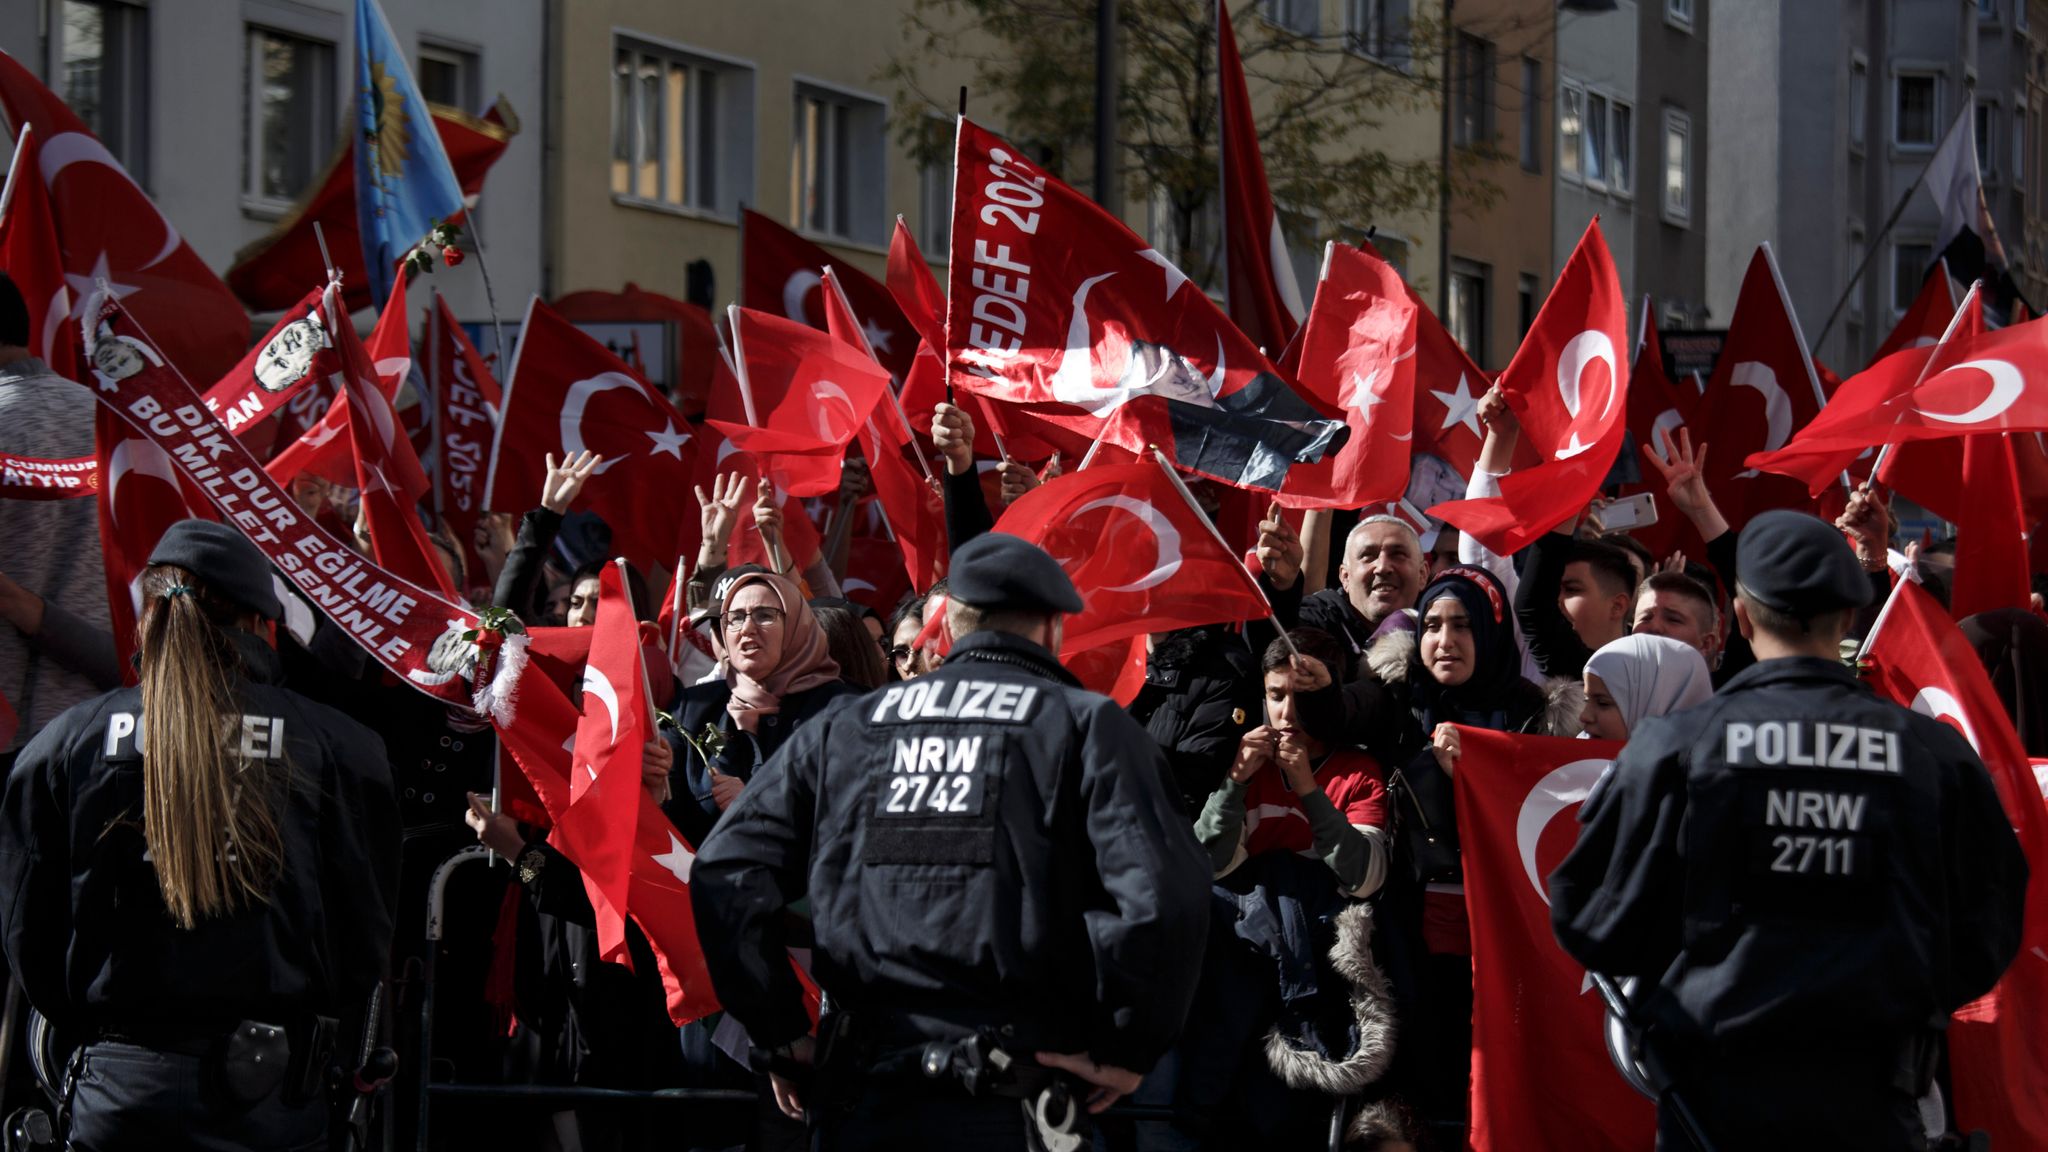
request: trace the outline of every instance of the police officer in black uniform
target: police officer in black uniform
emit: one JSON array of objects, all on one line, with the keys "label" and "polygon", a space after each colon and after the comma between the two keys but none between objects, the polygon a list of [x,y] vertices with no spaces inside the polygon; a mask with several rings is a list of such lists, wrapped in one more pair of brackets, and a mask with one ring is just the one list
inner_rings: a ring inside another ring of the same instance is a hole
[{"label": "police officer in black uniform", "polygon": [[[942,668],[924,677],[843,701],[798,731],[755,778],[701,847],[690,886],[707,964],[720,999],[768,1056],[779,1104],[794,1116],[807,1107],[822,1149],[869,1149],[1072,1147],[1063,1133],[1132,1089],[1178,1036],[1196,986],[1208,916],[1209,869],[1175,799],[1159,749],[1112,700],[1083,690],[1058,662],[1062,615],[1083,607],[1073,585],[1048,554],[1013,536],[989,532],[962,546],[952,557],[947,621],[956,640]],[[785,905],[807,894],[814,918],[813,971],[831,1006],[814,1051],[798,980],[786,952]]]},{"label": "police officer in black uniform", "polygon": [[[1735,618],[1759,659],[1705,704],[1641,726],[1583,807],[1578,845],[1549,880],[1554,930],[1562,946],[1592,972],[1641,978],[1630,1005],[1647,1054],[1717,1149],[1924,1149],[1915,1102],[1929,1088],[1949,1014],[1990,989],[2018,950],[2027,866],[1982,762],[1954,728],[1873,697],[1837,656],[1855,610],[1871,599],[1864,575],[1839,531],[1804,513],[1777,511],[1756,517],[1741,534]],[[1691,1147],[1669,1093],[1660,1103],[1660,1149]]]},{"label": "police officer in black uniform", "polygon": [[276,685],[278,660],[263,633],[281,611],[266,558],[232,527],[188,519],[164,533],[142,581],[138,687],[114,691],[65,711],[24,748],[0,798],[0,943],[30,1002],[76,1047],[66,1076],[72,1149],[312,1149],[329,1144],[328,1076],[344,1038],[386,970],[401,827],[382,742],[361,724]]}]

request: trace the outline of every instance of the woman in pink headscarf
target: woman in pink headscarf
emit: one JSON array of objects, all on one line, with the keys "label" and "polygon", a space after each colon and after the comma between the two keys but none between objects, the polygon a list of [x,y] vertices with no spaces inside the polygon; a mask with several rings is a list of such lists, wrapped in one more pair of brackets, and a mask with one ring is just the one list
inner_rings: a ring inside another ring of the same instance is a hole
[{"label": "woman in pink headscarf", "polygon": [[675,708],[679,731],[675,751],[685,784],[665,809],[691,843],[699,843],[758,768],[767,761],[797,726],[839,698],[859,691],[845,681],[830,654],[827,637],[794,582],[772,572],[757,570],[732,576],[723,588],[714,630],[722,656],[720,677],[685,688]]}]

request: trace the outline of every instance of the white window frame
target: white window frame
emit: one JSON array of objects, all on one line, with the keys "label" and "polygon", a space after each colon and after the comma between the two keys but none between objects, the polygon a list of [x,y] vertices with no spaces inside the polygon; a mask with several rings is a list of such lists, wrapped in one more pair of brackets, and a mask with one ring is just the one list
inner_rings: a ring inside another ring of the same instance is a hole
[{"label": "white window frame", "polygon": [[1260,17],[1268,24],[1299,36],[1314,38],[1321,35],[1321,0],[1260,0]]},{"label": "white window frame", "polygon": [[[1607,190],[1612,151],[1609,142],[1612,130],[1611,97],[1606,91],[1588,86],[1586,90],[1584,122],[1587,130],[1582,134],[1581,176],[1587,188]],[[1599,168],[1597,175],[1594,169],[1596,157]],[[1598,147],[1595,141],[1596,125],[1598,129]]]},{"label": "white window frame", "polygon": [[[1692,157],[1693,130],[1689,112],[1675,107],[1665,107],[1662,114],[1658,159],[1660,214],[1666,222],[1679,227],[1690,228],[1692,221],[1695,182],[1693,178]],[[1673,207],[1668,180],[1670,170],[1669,147],[1674,130],[1684,141],[1681,165],[1683,204]]]},{"label": "white window frame", "polygon": [[2000,127],[2000,102],[1994,97],[1979,97],[1974,104],[1972,131],[1977,134],[1977,123],[1983,123],[1983,131],[1979,134],[1977,156],[1980,182],[1987,185],[1997,183],[2001,171],[1998,162],[2001,150]]},{"label": "white window frame", "polygon": [[[793,77],[791,101],[791,199],[787,221],[798,233],[825,241],[863,245],[886,251],[888,228],[893,218],[887,215],[887,174],[890,151],[888,136],[890,105],[886,98],[814,77],[800,75]],[[802,145],[801,120],[807,99],[845,114],[843,125],[827,132],[821,170],[833,174],[822,186],[827,194],[825,227],[816,226],[799,208],[801,176],[797,154]],[[843,188],[838,185],[836,171],[843,150],[850,149]],[[831,218],[844,215],[843,230]],[[866,156],[859,150],[871,144]]]},{"label": "white window frame", "polygon": [[[1585,183],[1583,150],[1589,104],[1585,84],[1560,78],[1558,85],[1557,113],[1556,166],[1561,178],[1572,183]],[[1568,103],[1576,100],[1578,131],[1568,139],[1566,129],[1566,108]]]},{"label": "white window frame", "polygon": [[1404,72],[1411,70],[1413,61],[1409,46],[1409,31],[1412,14],[1412,0],[1343,0],[1343,38],[1346,49],[1354,54]]},{"label": "white window frame", "polygon": [[1862,52],[1853,52],[1849,66],[1847,131],[1849,146],[1853,153],[1860,154],[1867,148],[1868,132],[1869,67],[1867,58]]},{"label": "white window frame", "polygon": [[1668,25],[1687,32],[1694,31],[1694,0],[1665,0],[1665,20]]},{"label": "white window frame", "polygon": [[[753,61],[655,37],[626,27],[611,28],[608,78],[614,127],[620,115],[617,69],[621,52],[635,53],[636,69],[653,60],[668,68],[685,69],[682,147],[686,153],[679,196],[669,198],[665,176],[657,177],[664,186],[653,197],[639,193],[637,182],[642,133],[628,124],[630,154],[625,161],[626,188],[622,190],[614,181],[616,170],[608,172],[607,187],[615,204],[660,212],[730,221],[737,220],[740,205],[753,200],[755,121],[758,73]],[[711,110],[711,139],[704,140],[703,82],[708,78],[716,78],[716,94]],[[610,139],[605,145],[607,170],[620,163]]]},{"label": "white window frame", "polygon": [[[1942,75],[1938,68],[1913,67],[1898,67],[1893,73],[1888,104],[1889,137],[1893,147],[1902,152],[1932,152],[1938,145],[1947,125],[1944,114],[1941,86]],[[1930,86],[1932,97],[1930,121],[1930,137],[1926,142],[1902,140],[1900,135],[1901,123],[1900,109],[1904,83],[1909,80],[1926,80]]]},{"label": "white window frame", "polygon": [[[927,259],[949,260],[951,222],[954,188],[954,174],[950,153],[920,165],[919,178],[919,213],[914,233],[923,252]],[[928,131],[951,130],[950,118],[939,115],[928,115],[924,121]]]},{"label": "white window frame", "polygon": [[[244,167],[241,198],[245,213],[258,218],[278,219],[291,209],[293,202],[317,181],[326,156],[333,150],[335,126],[340,115],[336,76],[343,64],[338,40],[320,36],[299,26],[250,21],[242,23],[243,114],[244,122],[242,161]],[[265,157],[260,116],[262,101],[262,79],[253,61],[261,39],[269,35],[327,48],[328,76],[316,77],[311,92],[317,102],[307,121],[318,129],[325,125],[326,139],[314,141],[310,153],[318,158],[306,176],[306,183],[293,193],[281,197],[269,194],[262,188],[262,174]]]},{"label": "white window frame", "polygon": [[[118,58],[109,58],[106,30],[103,26],[100,65],[102,102],[111,93],[116,108],[112,124],[103,109],[99,125],[88,125],[134,180],[146,189],[150,186],[152,82],[151,51],[155,30],[151,6],[124,0],[95,0],[91,5],[129,25],[118,47],[127,50]],[[68,84],[65,44],[67,28],[62,0],[49,4],[47,75],[50,89],[64,97]]]},{"label": "white window frame", "polygon": [[[1624,199],[1632,199],[1636,185],[1637,157],[1633,150],[1633,132],[1636,120],[1634,101],[1608,94],[1609,131],[1607,136],[1608,160],[1606,187],[1610,193]],[[1618,171],[1615,159],[1618,151],[1625,151],[1627,155],[1626,171]],[[1621,122],[1624,111],[1628,122],[1625,129]],[[1618,150],[1616,141],[1625,141]]]},{"label": "white window frame", "polygon": [[476,48],[437,38],[422,38],[416,46],[415,79],[424,70],[422,65],[430,60],[454,66],[458,71],[458,98],[455,106],[468,113],[474,114],[480,111],[482,84],[481,52]]}]

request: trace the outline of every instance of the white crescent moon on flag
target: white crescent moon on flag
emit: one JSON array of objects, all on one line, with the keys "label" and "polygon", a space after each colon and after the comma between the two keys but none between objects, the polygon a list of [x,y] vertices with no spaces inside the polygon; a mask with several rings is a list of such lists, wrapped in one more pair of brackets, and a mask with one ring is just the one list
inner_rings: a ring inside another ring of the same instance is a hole
[{"label": "white crescent moon on flag", "polygon": [[[50,188],[61,171],[71,163],[95,163],[111,169],[136,189],[138,195],[146,196],[125,169],[100,141],[85,133],[68,132],[55,135],[41,146],[39,166],[46,188]],[[156,255],[136,270],[146,270],[168,258],[182,242],[179,235],[159,211],[156,215],[165,232],[164,244]]]},{"label": "white crescent moon on flag", "polygon": [[[1093,286],[1116,273],[1105,273],[1085,279],[1076,290],[1063,354],[1050,382],[1055,399],[1074,404],[1091,407],[1104,396],[1105,391],[1094,386],[1093,349],[1086,309],[1086,297]],[[1105,410],[1094,410],[1095,415],[1103,415]]]},{"label": "white crescent moon on flag", "polygon": [[803,304],[810,291],[822,285],[822,278],[818,272],[802,269],[790,274],[784,285],[782,296],[785,315],[788,319],[801,323],[810,323]]},{"label": "white crescent moon on flag", "polygon": [[1674,408],[1667,408],[1658,414],[1654,420],[1651,432],[1651,443],[1647,446],[1660,462],[1668,465],[1670,461],[1668,451],[1660,443],[1657,433],[1662,432],[1668,440],[1674,437],[1675,431],[1684,426],[1683,416]]},{"label": "white crescent moon on flag", "polygon": [[1539,896],[1549,905],[1548,895],[1536,861],[1536,851],[1543,832],[1557,815],[1571,805],[1583,802],[1612,761],[1587,759],[1573,761],[1557,768],[1538,781],[1525,799],[1517,816],[1516,829],[1517,846],[1529,880]]},{"label": "white crescent moon on flag", "polygon": [[[1584,370],[1595,361],[1605,361],[1610,373],[1607,395],[1598,419],[1604,423],[1612,407],[1620,378],[1612,340],[1603,332],[1589,329],[1581,332],[1569,341],[1560,355],[1557,370],[1557,385],[1562,400],[1574,421],[1579,416],[1582,403],[1580,388]],[[1567,446],[1558,452],[1559,459],[1570,458],[1588,450],[1593,446],[1582,442],[1574,428]]]},{"label": "white crescent moon on flag", "polygon": [[2024,391],[2024,377],[2018,368],[2010,362],[1993,358],[1965,361],[1939,373],[1929,381],[1968,369],[1975,369],[1987,375],[1993,384],[1990,394],[1977,406],[1961,413],[1950,413],[1914,407],[1914,411],[1931,419],[1952,424],[1972,424],[1984,422],[2002,414],[2018,400]]},{"label": "white crescent moon on flag", "polygon": [[1105,588],[1108,592],[1139,592],[1158,586],[1173,576],[1183,565],[1180,534],[1170,521],[1148,502],[1124,495],[1113,495],[1100,498],[1085,504],[1075,510],[1075,518],[1093,509],[1107,507],[1127,512],[1144,524],[1155,537],[1158,553],[1157,561],[1152,572],[1131,584]]},{"label": "white crescent moon on flag", "polygon": [[160,447],[149,441],[131,438],[120,441],[110,455],[106,485],[106,498],[110,516],[118,527],[118,512],[117,495],[120,482],[124,474],[137,473],[160,478],[183,498],[173,463]]},{"label": "white crescent moon on flag", "polygon": [[[605,372],[593,377],[579,380],[572,385],[564,402],[560,417],[560,431],[563,453],[572,455],[587,450],[581,434],[581,422],[589,399],[602,391],[622,388],[638,392],[637,386],[631,378],[617,372]],[[600,474],[606,472],[619,461],[617,457],[603,461],[593,471]]]},{"label": "white crescent moon on flag", "polygon": [[1921,689],[1915,696],[1910,706],[1911,711],[1939,720],[1949,721],[1958,727],[1974,749],[1981,751],[1978,740],[1973,728],[1958,701],[1945,689],[1930,686]]},{"label": "white crescent moon on flag", "polygon": [[1277,212],[1271,222],[1268,244],[1268,256],[1272,277],[1282,304],[1293,321],[1298,324],[1303,321],[1306,313],[1293,267],[1290,261]]},{"label": "white crescent moon on flag", "polygon": [[[1751,361],[1735,364],[1730,377],[1732,386],[1753,388],[1764,397],[1767,435],[1763,451],[1770,452],[1782,449],[1792,433],[1793,415],[1791,401],[1769,366],[1760,362]],[[1754,478],[1760,474],[1755,468],[1736,473],[1739,478]]]},{"label": "white crescent moon on flag", "polygon": [[853,402],[843,387],[830,380],[821,380],[814,387],[814,404],[811,411],[813,425],[818,434],[828,440],[837,440],[842,438],[840,429],[834,427],[824,401],[828,399],[836,400],[844,408],[850,420],[854,412]]},{"label": "white crescent moon on flag", "polygon": [[[603,703],[607,711],[611,736],[608,746],[617,744],[618,734],[618,701],[615,689],[604,672],[593,663],[585,666],[582,683],[586,700],[594,697]],[[586,704],[585,715],[589,712]]]}]

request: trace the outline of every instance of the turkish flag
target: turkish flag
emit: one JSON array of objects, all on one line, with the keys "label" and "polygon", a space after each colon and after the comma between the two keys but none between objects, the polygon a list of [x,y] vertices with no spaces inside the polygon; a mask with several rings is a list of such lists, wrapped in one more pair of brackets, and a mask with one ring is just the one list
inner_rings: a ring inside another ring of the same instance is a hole
[{"label": "turkish flag", "polygon": [[1349,245],[1333,243],[1327,249],[1322,277],[1302,333],[1298,389],[1324,413],[1343,418],[1351,434],[1342,446],[1316,463],[1291,467],[1276,499],[1288,508],[1351,508],[1400,498],[1408,484],[1414,419],[1416,309],[1393,267]]},{"label": "turkish flag", "polygon": [[1270,192],[1257,137],[1242,59],[1239,55],[1228,3],[1216,4],[1221,188],[1222,192],[1227,302],[1230,319],[1259,347],[1275,354],[1286,348],[1303,322],[1304,308]]},{"label": "turkish flag", "polygon": [[1825,402],[1769,244],[1760,245],[1745,274],[1721,357],[1699,401],[1700,421],[1693,438],[1713,445],[1706,481],[1734,531],[1759,512],[1779,508],[1806,508],[1810,498],[1804,487],[1780,477],[1763,475],[1745,461],[1754,453],[1778,451],[1813,420]]},{"label": "turkish flag", "polygon": [[[1934,345],[1943,337],[1957,311],[1952,282],[1947,273],[1945,260],[1937,259],[1935,267],[1930,269],[1916,298],[1870,359],[1873,364],[1897,351]],[[1980,327],[1982,311],[1977,310]]]},{"label": "turkish flag", "polygon": [[155,333],[162,352],[188,380],[213,380],[232,368],[249,344],[250,321],[240,302],[173,228],[129,174],[70,108],[10,55],[0,51],[0,105],[13,132],[31,126],[36,134],[40,177],[47,189],[74,310],[72,320],[98,278],[107,280],[114,296],[145,331]]},{"label": "turkish flag", "polygon": [[442,298],[437,296],[429,317],[426,354],[433,382],[431,402],[437,406],[438,430],[435,505],[439,519],[468,557],[471,572],[482,573],[480,558],[475,555],[474,530],[484,509],[484,483],[488,452],[495,433],[497,412],[503,408],[502,394],[490,370]]},{"label": "turkish flag", "polygon": [[1456,814],[1463,851],[1465,899],[1471,927],[1474,1003],[1468,1146],[1475,1151],[1643,1152],[1655,1145],[1655,1106],[1629,1086],[1613,1066],[1604,1043],[1605,1009],[1584,968],[1563,951],[1553,934],[1545,879],[1578,840],[1577,809],[1620,750],[1620,743],[1517,735],[1460,726],[1462,749],[1454,779]]},{"label": "turkish flag", "polygon": [[1521,422],[1523,440],[1538,452],[1544,462],[1502,477],[1500,497],[1446,502],[1429,511],[1468,533],[1499,555],[1510,555],[1583,510],[1600,488],[1625,438],[1628,376],[1620,357],[1626,347],[1625,306],[1615,269],[1596,221],[1590,224],[1499,383]]},{"label": "turkish flag", "polygon": [[[344,299],[351,312],[373,306],[357,218],[353,135],[344,135],[343,146],[320,177],[271,232],[239,250],[225,277],[228,284],[251,309],[263,311],[289,306],[305,283],[323,279],[325,264],[316,227],[325,235],[327,248],[343,274]],[[466,201],[475,203],[488,172],[506,150],[518,129],[516,116],[508,116],[509,106],[502,100],[482,117],[448,106],[428,105],[433,124]]]},{"label": "turkish flag", "polygon": [[[640,803],[632,827],[625,909],[646,937],[656,957],[671,1019],[679,1025],[704,1017],[718,1007],[697,940],[687,884],[695,853],[651,800]],[[559,828],[572,803],[572,747],[577,746],[581,719],[561,688],[544,674],[534,662],[521,674],[516,711],[510,722],[493,719],[501,741]],[[609,828],[607,838],[625,841],[620,829]],[[574,861],[578,857],[558,841],[555,846]],[[581,853],[581,837],[572,831],[569,836]]]},{"label": "turkish flag", "polygon": [[[1430,309],[1404,281],[1403,290],[1416,310],[1415,412],[1413,426],[1413,452],[1438,457],[1463,479],[1469,480],[1483,444],[1484,431],[1476,412],[1494,379],[1472,360]],[[1517,468],[1537,461],[1525,444],[1516,459]],[[1385,259],[1367,243],[1362,250],[1378,259]]]},{"label": "turkish flag", "polygon": [[1264,618],[1271,610],[1249,573],[1216,534],[1161,461],[1153,458],[1126,465],[1097,465],[1047,481],[1007,507],[994,527],[1042,547],[1058,561],[1086,602],[1083,611],[1066,619],[1062,657],[1135,636],[1206,624]]},{"label": "turkish flag", "polygon": [[571,293],[558,298],[553,305],[558,314],[571,322],[610,323],[649,321],[675,324],[677,331],[677,363],[672,367],[671,400],[683,415],[694,420],[702,416],[717,366],[722,357],[722,341],[709,313],[698,305],[642,289],[630,281],[617,293],[590,290]]},{"label": "turkish flag", "polygon": [[887,270],[887,289],[921,342],[935,349],[945,347],[945,324],[947,304],[944,292],[930,266],[900,215],[892,234]]},{"label": "turkish flag", "polygon": [[[738,520],[729,543],[728,568],[751,563],[779,571],[792,566],[799,569],[820,552],[822,540],[806,512],[803,500],[783,494],[781,501],[783,525],[779,542],[782,556],[772,558],[752,512],[756,490],[740,503]],[[706,423],[699,433],[701,439],[692,483],[710,494],[716,476],[736,473],[760,483],[764,473],[761,463],[753,454],[737,448],[716,426]],[[694,556],[701,531],[700,517],[688,516],[682,554]]]},{"label": "turkish flag", "polygon": [[1931,595],[1912,582],[1900,580],[1866,640],[1860,657],[1864,676],[1878,695],[1954,726],[1970,741],[1985,765],[2030,866],[2020,954],[1991,993],[1956,1012],[1948,1032],[1955,1108],[1961,1130],[1984,1129],[1991,1134],[1994,1148],[2048,1148],[2048,1070],[2048,988],[2048,810],[2033,767],[1972,646]]},{"label": "turkish flag", "polygon": [[1136,453],[1159,444],[1179,466],[1242,487],[1278,489],[1292,463],[1317,461],[1340,441],[1342,424],[1324,417],[1293,391],[1260,352],[1181,271],[1108,212],[1023,158],[1019,151],[962,117],[957,145],[947,354],[954,387],[1014,405],[1092,440],[1099,435]]},{"label": "turkish flag", "polygon": [[100,481],[96,498],[112,634],[124,683],[135,683],[134,663],[140,607],[140,578],[163,532],[178,521],[197,517],[215,519],[210,501],[193,491],[165,452],[102,404],[95,411],[95,445]]},{"label": "turkish flag", "polygon": [[2026,531],[2012,434],[1982,434],[1962,438],[1961,496],[1950,612],[1957,619],[1994,609],[2029,606],[2031,593]]},{"label": "turkish flag", "polygon": [[655,390],[594,339],[574,327],[537,298],[530,305],[518,343],[493,444],[483,506],[493,509],[524,509],[538,504],[545,472],[545,456],[551,453],[562,459],[587,449],[605,457],[572,508],[594,512],[610,526],[613,554],[624,556],[644,572],[672,562],[683,521],[695,518],[696,509],[672,495],[688,492],[696,451],[687,421]]},{"label": "turkish flag", "polygon": [[823,331],[825,325],[824,304],[821,294],[823,269],[836,266],[848,295],[866,328],[868,339],[878,358],[897,378],[908,373],[919,335],[886,286],[811,241],[759,213],[743,209],[741,226],[742,272],[741,306]]},{"label": "turkish flag", "polygon": [[836,491],[845,449],[889,387],[889,374],[864,351],[817,329],[749,309],[737,308],[731,313],[738,374],[734,387],[716,389],[707,404],[707,424],[720,430],[732,444],[757,456],[785,495],[812,496]]},{"label": "turkish flag", "polygon": [[1824,448],[1881,442],[1907,443],[1976,433],[2048,430],[2048,322],[2037,320],[1964,338],[1954,337],[1933,349],[1928,370],[1918,383],[1889,396],[1853,420],[1846,419],[1823,436],[1802,438],[1808,447]]},{"label": "turkish flag", "polygon": [[886,621],[906,595],[919,590],[907,578],[901,548],[896,540],[871,537],[856,537],[850,543],[846,576],[840,581],[844,596],[872,609]]},{"label": "turkish flag", "polygon": [[[1657,438],[1660,431],[1675,443],[1679,432],[1695,419],[1698,394],[1690,385],[1675,385],[1664,371],[1660,340],[1654,322],[1654,301],[1647,294],[1642,301],[1638,342],[1629,381],[1628,420],[1630,439],[1639,452],[1669,463],[1668,446]],[[1690,521],[1674,508],[1665,507],[1657,523],[1629,529],[1628,533],[1661,558],[1675,551],[1697,559],[1704,558],[1704,543]],[[1646,461],[1639,461],[1644,481],[1623,487],[1624,496],[1645,492],[1658,495],[1666,491],[1665,485]]]},{"label": "turkish flag", "polygon": [[645,746],[654,734],[637,619],[617,561],[606,565],[600,575],[599,601],[582,680],[582,713],[575,735],[569,779],[570,803],[555,826],[550,841],[577,864],[596,913],[601,958],[629,966],[623,920],[628,910],[634,839],[621,833],[635,825],[641,804],[652,802],[641,781]]},{"label": "turkish flag", "polygon": [[[284,484],[301,473],[310,473],[346,487],[358,487],[358,478],[347,438],[341,434],[348,428],[348,404],[345,396],[336,392],[319,418],[273,456],[265,468],[273,478]],[[371,379],[395,417],[395,400],[411,369],[412,359],[406,307],[406,276],[396,276],[390,294],[367,343],[357,342],[347,310],[328,324],[331,331],[348,328],[348,339],[366,352]],[[408,501],[419,501],[428,491],[415,456],[406,476]],[[325,318],[346,305],[337,287],[330,285],[321,315]],[[331,384],[336,379],[331,370],[313,373]],[[417,475],[418,488],[411,487]]]},{"label": "turkish flag", "polygon": [[80,381],[80,342],[76,326],[65,322],[71,317],[73,302],[46,188],[39,176],[39,153],[33,128],[23,126],[0,198],[0,269],[6,270],[20,291],[27,308],[32,349],[58,376]]}]

